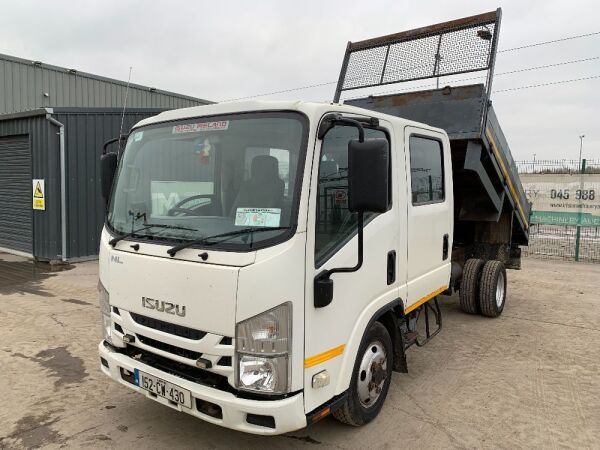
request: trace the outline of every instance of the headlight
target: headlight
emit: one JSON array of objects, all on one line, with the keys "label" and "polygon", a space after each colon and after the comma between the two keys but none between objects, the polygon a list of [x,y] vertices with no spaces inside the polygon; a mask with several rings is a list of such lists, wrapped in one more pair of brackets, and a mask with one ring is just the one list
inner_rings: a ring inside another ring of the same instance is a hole
[{"label": "headlight", "polygon": [[278,394],[290,392],[291,336],[292,303],[288,302],[237,324],[236,331],[236,380],[238,389],[264,393]]},{"label": "headlight", "polygon": [[287,372],[288,359],[286,356],[265,358],[249,355],[242,355],[239,359],[239,376],[240,374],[239,387],[245,389],[260,392],[268,392],[272,393],[281,392],[287,392]]},{"label": "headlight", "polygon": [[109,300],[109,294],[100,281],[98,283],[99,300],[100,308],[102,316],[102,328],[103,338],[109,342],[111,342],[111,314]]}]

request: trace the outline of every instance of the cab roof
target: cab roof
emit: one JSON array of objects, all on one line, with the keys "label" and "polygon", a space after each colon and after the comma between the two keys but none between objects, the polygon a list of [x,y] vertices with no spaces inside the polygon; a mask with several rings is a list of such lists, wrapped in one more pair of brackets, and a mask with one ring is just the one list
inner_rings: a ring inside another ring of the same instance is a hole
[{"label": "cab roof", "polygon": [[227,114],[263,111],[297,111],[305,114],[311,119],[319,118],[327,112],[336,112],[361,116],[374,117],[394,123],[402,122],[402,125],[412,125],[443,132],[443,130],[424,124],[358,107],[336,103],[293,101],[259,101],[252,100],[246,101],[231,102],[212,104],[166,111],[152,117],[144,119],[135,125],[134,128],[159,123],[201,117],[222,115]]}]

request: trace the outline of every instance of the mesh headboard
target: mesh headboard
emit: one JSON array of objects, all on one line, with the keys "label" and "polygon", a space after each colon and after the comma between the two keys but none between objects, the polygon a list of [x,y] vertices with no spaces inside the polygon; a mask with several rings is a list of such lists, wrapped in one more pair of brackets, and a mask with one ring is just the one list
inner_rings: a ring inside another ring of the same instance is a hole
[{"label": "mesh headboard", "polygon": [[479,71],[487,71],[487,91],[489,96],[495,60],[501,15],[501,8],[495,11],[358,42],[348,42],[333,102],[338,102],[343,91],[453,75]]}]

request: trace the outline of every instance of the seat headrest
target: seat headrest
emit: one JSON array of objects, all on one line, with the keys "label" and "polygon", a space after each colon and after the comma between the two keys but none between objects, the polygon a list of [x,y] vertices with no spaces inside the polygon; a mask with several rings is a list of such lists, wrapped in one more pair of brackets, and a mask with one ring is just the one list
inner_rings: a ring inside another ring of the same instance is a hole
[{"label": "seat headrest", "polygon": [[266,178],[268,179],[279,178],[279,172],[278,161],[275,157],[268,155],[260,155],[253,158],[251,165],[251,179],[261,179]]}]

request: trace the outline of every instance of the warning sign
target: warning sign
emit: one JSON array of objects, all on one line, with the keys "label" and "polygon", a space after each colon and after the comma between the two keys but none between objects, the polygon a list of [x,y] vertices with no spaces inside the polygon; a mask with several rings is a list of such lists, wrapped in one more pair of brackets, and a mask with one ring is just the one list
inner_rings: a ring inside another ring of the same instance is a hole
[{"label": "warning sign", "polygon": [[336,205],[347,206],[347,191],[342,189],[339,189],[334,191],[334,201]]},{"label": "warning sign", "polygon": [[32,179],[33,189],[33,202],[32,206],[34,210],[45,210],[45,190],[44,179]]}]

